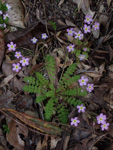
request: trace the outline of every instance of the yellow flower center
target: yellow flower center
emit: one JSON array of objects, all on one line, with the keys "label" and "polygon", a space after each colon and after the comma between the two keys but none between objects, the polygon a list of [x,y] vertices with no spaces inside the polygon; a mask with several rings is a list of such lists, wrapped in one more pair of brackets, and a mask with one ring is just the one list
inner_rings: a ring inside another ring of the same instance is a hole
[{"label": "yellow flower center", "polygon": [[84,82],[84,80],[80,81],[83,82]]},{"label": "yellow flower center", "polygon": [[11,49],[12,48],[15,46],[11,45]]},{"label": "yellow flower center", "polygon": [[75,123],[76,123],[76,120],[72,121]]},{"label": "yellow flower center", "polygon": [[97,28],[97,25],[95,25],[95,28]]},{"label": "yellow flower center", "polygon": [[14,67],[17,69],[18,69],[18,66]]},{"label": "yellow flower center", "polygon": [[89,28],[85,28],[86,32],[88,29]]},{"label": "yellow flower center", "polygon": [[87,18],[87,21],[89,21],[89,18]]},{"label": "yellow flower center", "polygon": [[72,46],[70,46],[70,49],[72,49]]},{"label": "yellow flower center", "polygon": [[24,64],[26,61],[27,60],[23,60]]},{"label": "yellow flower center", "polygon": [[102,121],[102,118],[100,118],[100,121]]},{"label": "yellow flower center", "polygon": [[83,108],[84,107],[80,107],[81,111]]}]

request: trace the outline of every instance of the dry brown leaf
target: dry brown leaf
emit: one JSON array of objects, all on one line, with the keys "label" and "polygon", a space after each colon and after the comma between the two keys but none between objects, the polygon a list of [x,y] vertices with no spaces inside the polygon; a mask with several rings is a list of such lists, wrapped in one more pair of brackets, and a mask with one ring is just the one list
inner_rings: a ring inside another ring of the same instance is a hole
[{"label": "dry brown leaf", "polygon": [[44,136],[43,142],[40,138],[40,142],[39,140],[37,147],[36,148],[36,150],[46,150],[48,146],[48,141],[47,143],[48,139],[48,136]]},{"label": "dry brown leaf", "polygon": [[66,24],[67,26],[71,26],[76,27],[76,25],[74,23],[67,19],[65,19]]},{"label": "dry brown leaf", "polygon": [[9,19],[9,23],[10,25],[22,28],[25,28],[24,23],[24,13],[23,6],[20,0],[14,0],[16,1],[12,0],[6,0],[6,3],[10,5],[11,7],[11,9],[7,11],[7,14],[11,17]]},{"label": "dry brown leaf", "polygon": [[59,4],[57,5],[60,6],[64,3],[64,0],[60,0]]},{"label": "dry brown leaf", "polygon": [[64,140],[63,149],[63,150],[67,150],[68,145],[70,138],[70,136],[66,136]]},{"label": "dry brown leaf", "polygon": [[106,14],[100,14],[99,19],[100,24],[101,24],[106,27],[107,23],[109,19],[109,16]]},{"label": "dry brown leaf", "polygon": [[85,72],[84,74],[88,75],[89,76],[94,78],[101,77],[103,75],[101,74],[100,73],[95,71],[96,72]]},{"label": "dry brown leaf", "polygon": [[13,77],[13,75],[9,75],[8,77],[4,78],[1,84],[0,83],[0,87],[2,87],[8,84],[8,83]]},{"label": "dry brown leaf", "polygon": [[109,7],[112,0],[107,0],[108,7]]},{"label": "dry brown leaf", "polygon": [[78,6],[78,11],[80,11],[80,8],[82,10],[85,15],[91,15],[93,17],[95,12],[92,12],[90,9],[90,1],[88,0],[73,0],[73,2],[75,2]]},{"label": "dry brown leaf", "polygon": [[3,30],[2,32],[0,29],[0,67],[2,62],[3,61],[5,49],[4,36]]},{"label": "dry brown leaf", "polygon": [[92,32],[95,38],[98,38],[100,34],[100,30],[96,30],[95,32],[94,28],[92,28]]},{"label": "dry brown leaf", "polygon": [[8,123],[9,130],[10,130],[9,134],[6,134],[7,141],[11,144],[9,145],[11,145],[18,149],[19,150],[24,150],[24,146],[25,144],[23,140],[21,139],[20,135],[21,133],[24,137],[25,138],[26,138],[28,134],[28,130],[27,127],[25,127],[16,123],[13,119],[12,121]]},{"label": "dry brown leaf", "polygon": [[0,108],[9,108],[9,104],[12,109],[14,107],[12,103],[14,94],[12,94],[14,93],[8,90],[9,91],[5,92],[1,95],[0,96]]}]

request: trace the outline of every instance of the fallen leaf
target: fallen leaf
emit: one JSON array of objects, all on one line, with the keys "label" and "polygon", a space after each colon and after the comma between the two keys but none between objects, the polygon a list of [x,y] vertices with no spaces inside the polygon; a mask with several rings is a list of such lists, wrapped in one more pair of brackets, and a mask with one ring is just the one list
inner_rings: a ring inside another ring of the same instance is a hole
[{"label": "fallen leaf", "polygon": [[3,30],[2,32],[0,29],[0,67],[2,62],[3,61],[5,49],[4,36]]},{"label": "fallen leaf", "polygon": [[48,136],[44,136],[43,142],[40,138],[40,140],[37,145],[36,150],[46,150],[48,146]]},{"label": "fallen leaf", "polygon": [[24,150],[24,146],[25,144],[24,140],[21,139],[20,134],[22,134],[26,140],[27,134],[28,136],[28,131],[27,127],[21,126],[23,125],[18,124],[13,120],[10,121],[12,122],[8,122],[8,127],[10,132],[8,133],[10,134],[6,134],[7,141],[11,144],[9,145],[11,145],[19,150]]},{"label": "fallen leaf", "polygon": [[8,82],[15,76],[12,75],[7,76],[9,77],[4,78],[1,84],[0,83],[0,87],[2,87],[8,84]]},{"label": "fallen leaf", "polygon": [[100,34],[100,30],[96,30],[95,32],[94,28],[92,28],[92,32],[95,38],[98,38]]},{"label": "fallen leaf", "polygon": [[4,92],[1,96],[0,94],[0,108],[9,108],[9,104],[11,108],[15,108],[14,107],[12,103],[14,94],[12,94],[14,93],[8,90],[6,91],[8,92]]},{"label": "fallen leaf", "polygon": [[112,61],[113,57],[113,50],[111,46],[109,45],[108,44],[110,58],[110,61]]},{"label": "fallen leaf", "polygon": [[93,17],[95,13],[94,11],[93,13],[90,9],[90,1],[88,0],[73,0],[73,2],[75,2],[78,6],[78,12],[80,12],[80,8],[82,10],[85,15],[91,15]]},{"label": "fallen leaf", "polygon": [[57,5],[60,6],[64,3],[64,0],[60,0],[59,4]]},{"label": "fallen leaf", "polygon": [[108,7],[109,7],[112,0],[107,0]]},{"label": "fallen leaf", "polygon": [[30,126],[35,129],[36,129],[42,133],[44,133],[52,135],[61,135],[61,133],[65,130],[57,126],[52,123],[47,122],[32,116],[26,114],[21,112],[16,111],[12,109],[7,109],[3,108],[3,110],[7,110],[8,111],[20,120],[26,124]]},{"label": "fallen leaf", "polygon": [[8,22],[10,25],[22,28],[25,28],[24,23],[24,12],[22,2],[19,0],[14,0],[16,1],[12,0],[6,0],[6,3],[10,5],[11,7],[11,9],[6,12],[10,17],[9,20],[9,22]]}]

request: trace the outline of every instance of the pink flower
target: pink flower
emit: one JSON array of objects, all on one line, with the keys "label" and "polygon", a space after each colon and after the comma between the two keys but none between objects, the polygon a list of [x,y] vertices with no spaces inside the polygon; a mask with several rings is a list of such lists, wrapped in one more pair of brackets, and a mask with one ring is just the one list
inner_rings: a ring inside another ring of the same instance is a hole
[{"label": "pink flower", "polygon": [[37,40],[34,36],[31,40],[33,44],[37,43],[38,40]]},{"label": "pink flower", "polygon": [[71,45],[67,46],[68,52],[74,51],[74,46],[76,45],[69,44]]},{"label": "pink flower", "polygon": [[18,72],[20,71],[18,70],[21,70],[20,64],[18,62],[17,64],[13,64],[13,66],[12,70]]},{"label": "pink flower", "polygon": [[20,59],[20,62],[22,65],[23,66],[29,65],[29,58],[27,58],[23,57],[21,61]]},{"label": "pink flower", "polygon": [[95,23],[93,26],[94,30],[98,30],[100,26],[100,24],[96,22]]},{"label": "pink flower", "polygon": [[88,33],[89,32],[90,34],[91,30],[90,32],[90,26],[88,26],[85,24],[83,29],[84,31],[84,33]]},{"label": "pink flower", "polygon": [[87,48],[83,48],[83,51],[87,51]]},{"label": "pink flower", "polygon": [[78,123],[80,123],[80,120],[79,122],[78,117],[74,117],[76,118],[71,118],[71,125],[78,126]]},{"label": "pink flower", "polygon": [[9,51],[13,50],[14,52],[16,49],[16,44],[15,44],[12,42],[9,43],[11,44],[7,44],[8,48]]},{"label": "pink flower", "polygon": [[102,112],[100,115],[96,117],[97,119],[97,123],[100,124],[105,124],[106,119],[106,115],[102,115],[104,114]]},{"label": "pink flower", "polygon": [[94,84],[88,84],[86,89],[87,89],[88,92],[92,92],[93,89],[94,91]]},{"label": "pink flower", "polygon": [[4,14],[3,13],[1,9],[0,11],[0,15]]},{"label": "pink flower", "polygon": [[74,33],[73,28],[69,28],[71,29],[67,29],[68,34],[69,36],[73,36]]},{"label": "pink flower", "polygon": [[8,18],[10,18],[8,14],[4,14],[3,17],[4,20]]},{"label": "pink flower", "polygon": [[46,33],[43,33],[42,35],[42,39],[47,39],[48,37]]},{"label": "pink flower", "polygon": [[86,55],[81,55],[83,54],[79,55],[79,60],[84,60],[86,57]]},{"label": "pink flower", "polygon": [[6,4],[7,9],[10,10],[11,8],[12,7],[8,4]]},{"label": "pink flower", "polygon": [[84,22],[88,24],[90,24],[93,20],[91,15],[86,15],[85,18]]},{"label": "pink flower", "polygon": [[108,126],[111,124],[104,122],[101,126],[101,130],[104,131],[104,130],[108,130]]},{"label": "pink flower", "polygon": [[15,57],[18,58],[22,57],[21,52],[15,52]]},{"label": "pink flower", "polygon": [[85,112],[86,107],[85,106],[84,107],[82,103],[81,105],[79,105],[77,106],[78,112],[78,113],[83,112]]},{"label": "pink flower", "polygon": [[75,35],[75,39],[79,38],[79,40],[82,40],[83,39],[83,35],[80,30],[77,34],[77,32],[74,32]]},{"label": "pink flower", "polygon": [[80,86],[87,85],[88,79],[89,78],[85,78],[83,75],[81,78],[81,79],[78,80],[80,85]]}]

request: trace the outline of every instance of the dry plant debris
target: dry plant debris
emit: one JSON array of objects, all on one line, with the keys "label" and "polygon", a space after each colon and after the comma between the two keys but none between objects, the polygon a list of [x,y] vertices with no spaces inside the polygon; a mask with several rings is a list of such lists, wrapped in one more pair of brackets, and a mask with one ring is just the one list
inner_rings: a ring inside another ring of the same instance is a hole
[{"label": "dry plant debris", "polygon": [[102,150],[113,150],[113,75],[113,0],[28,0],[0,0],[0,75],[0,150]]}]

